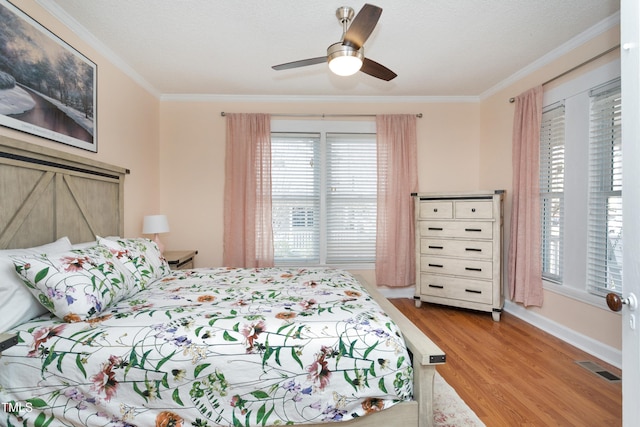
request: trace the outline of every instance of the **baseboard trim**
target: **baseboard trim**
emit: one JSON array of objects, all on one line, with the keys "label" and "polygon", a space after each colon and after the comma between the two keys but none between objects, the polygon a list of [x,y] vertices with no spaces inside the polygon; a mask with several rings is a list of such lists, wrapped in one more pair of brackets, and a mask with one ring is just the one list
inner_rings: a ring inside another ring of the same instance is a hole
[{"label": "baseboard trim", "polygon": [[[585,335],[581,334],[562,325],[510,301],[505,301],[504,311],[509,313],[534,326],[603,361],[621,369],[622,365],[622,351],[597,341]],[[415,286],[399,288],[379,287],[379,291],[387,298],[406,298],[413,299],[415,292]]]},{"label": "baseboard trim", "polygon": [[595,357],[618,368],[622,368],[622,351],[597,341],[585,335],[581,334],[562,325],[546,318],[521,306],[510,301],[505,301],[505,311],[542,330],[590,354]]},{"label": "baseboard trim", "polygon": [[411,286],[407,287],[396,288],[384,287],[378,287],[378,289],[383,296],[388,299],[399,298],[406,298],[413,299],[415,292],[415,286]]}]

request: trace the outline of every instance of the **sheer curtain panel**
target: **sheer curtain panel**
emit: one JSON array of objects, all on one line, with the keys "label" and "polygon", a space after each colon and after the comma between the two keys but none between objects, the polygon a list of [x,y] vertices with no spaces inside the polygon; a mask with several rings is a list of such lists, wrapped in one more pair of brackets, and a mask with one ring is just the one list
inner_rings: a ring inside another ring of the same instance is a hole
[{"label": "sheer curtain panel", "polygon": [[271,147],[270,114],[227,114],[225,166],[223,262],[225,266],[238,267],[266,267],[273,266],[273,247],[271,185]]},{"label": "sheer curtain panel", "polygon": [[376,119],[378,170],[376,251],[376,282],[378,286],[401,287],[415,284],[415,246],[413,197],[410,195],[418,191],[417,160],[416,115],[377,115]]},{"label": "sheer curtain panel", "polygon": [[541,230],[539,180],[540,168],[540,133],[542,116],[543,86],[538,86],[515,97],[515,107],[512,148],[513,188],[509,253],[509,290],[511,300],[526,306],[542,306],[543,296],[541,257]]}]

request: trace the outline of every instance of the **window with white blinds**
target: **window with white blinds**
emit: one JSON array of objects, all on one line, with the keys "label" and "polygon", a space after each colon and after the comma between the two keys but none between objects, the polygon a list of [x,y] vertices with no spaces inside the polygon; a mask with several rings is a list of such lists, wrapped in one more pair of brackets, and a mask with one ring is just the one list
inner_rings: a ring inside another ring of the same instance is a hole
[{"label": "window with white blinds", "polygon": [[274,257],[278,263],[302,262],[319,263],[320,257],[320,171],[317,166],[320,162],[320,133],[282,133],[272,135],[271,141],[272,159],[272,215],[274,246]]},{"label": "window with white blinds", "polygon": [[621,94],[620,79],[616,80],[590,90],[589,186],[588,201],[588,284],[590,291],[602,295],[612,291],[620,292],[622,288],[622,156],[621,131]]},{"label": "window with white blinds", "polygon": [[314,132],[306,133],[272,132],[272,194],[275,260],[277,265],[359,264],[375,262],[376,204],[377,183],[375,134],[368,133]]},{"label": "window with white blinds", "polygon": [[327,254],[326,262],[330,264],[346,262],[350,263],[375,262],[377,186],[377,164],[375,135],[367,134],[347,134],[327,133],[326,138],[327,155],[326,182]]},{"label": "window with white blinds", "polygon": [[559,102],[546,107],[543,112],[540,136],[540,179],[541,235],[542,274],[545,279],[558,283],[562,282],[563,273],[564,221],[564,184],[565,152],[565,103]]},{"label": "window with white blinds", "polygon": [[619,292],[621,287],[622,231],[621,211],[622,203],[621,173],[622,155],[620,140],[620,69],[618,60],[613,60],[544,91],[540,144],[540,195],[542,276],[546,288],[597,306],[605,305],[602,296],[610,291]]}]

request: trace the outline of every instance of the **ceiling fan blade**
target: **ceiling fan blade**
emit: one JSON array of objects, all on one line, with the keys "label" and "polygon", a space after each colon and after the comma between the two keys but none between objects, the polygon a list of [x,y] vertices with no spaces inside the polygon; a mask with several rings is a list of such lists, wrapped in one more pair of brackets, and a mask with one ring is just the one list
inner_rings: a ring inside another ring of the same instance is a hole
[{"label": "ceiling fan blade", "polygon": [[386,67],[380,64],[375,61],[365,58],[361,67],[360,71],[377,78],[387,81],[390,81],[398,75]]},{"label": "ceiling fan blade", "polygon": [[301,67],[318,64],[327,61],[327,56],[321,56],[323,57],[318,57],[285,63],[273,66],[271,67],[275,70],[283,70]]},{"label": "ceiling fan blade", "polygon": [[352,46],[357,50],[362,47],[374,29],[381,15],[382,11],[380,7],[369,4],[365,4],[353,20],[345,34],[343,40],[343,44]]}]

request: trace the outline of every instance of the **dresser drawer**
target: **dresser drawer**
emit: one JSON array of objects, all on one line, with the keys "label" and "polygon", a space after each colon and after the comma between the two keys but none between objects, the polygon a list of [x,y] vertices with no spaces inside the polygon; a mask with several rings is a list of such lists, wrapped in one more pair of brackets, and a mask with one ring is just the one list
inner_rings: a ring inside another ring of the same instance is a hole
[{"label": "dresser drawer", "polygon": [[426,295],[444,298],[474,302],[486,304],[492,304],[493,300],[492,289],[492,282],[479,281],[467,279],[441,276],[426,274],[422,274],[420,292],[422,295]]},{"label": "dresser drawer", "polygon": [[420,204],[419,219],[453,219],[453,202],[449,201],[421,201]]},{"label": "dresser drawer", "polygon": [[422,254],[429,255],[449,256],[453,257],[477,259],[492,259],[493,255],[493,241],[472,241],[458,240],[440,239],[422,238],[420,241],[420,249]]},{"label": "dresser drawer", "polygon": [[455,201],[455,218],[462,219],[489,219],[493,218],[493,205],[492,201]]},{"label": "dresser drawer", "polygon": [[493,223],[484,221],[419,221],[419,228],[421,237],[446,237],[470,239],[493,239]]},{"label": "dresser drawer", "polygon": [[420,271],[428,273],[462,276],[478,279],[491,279],[493,275],[493,263],[489,261],[465,259],[448,258],[432,256],[421,256],[420,267]]}]

